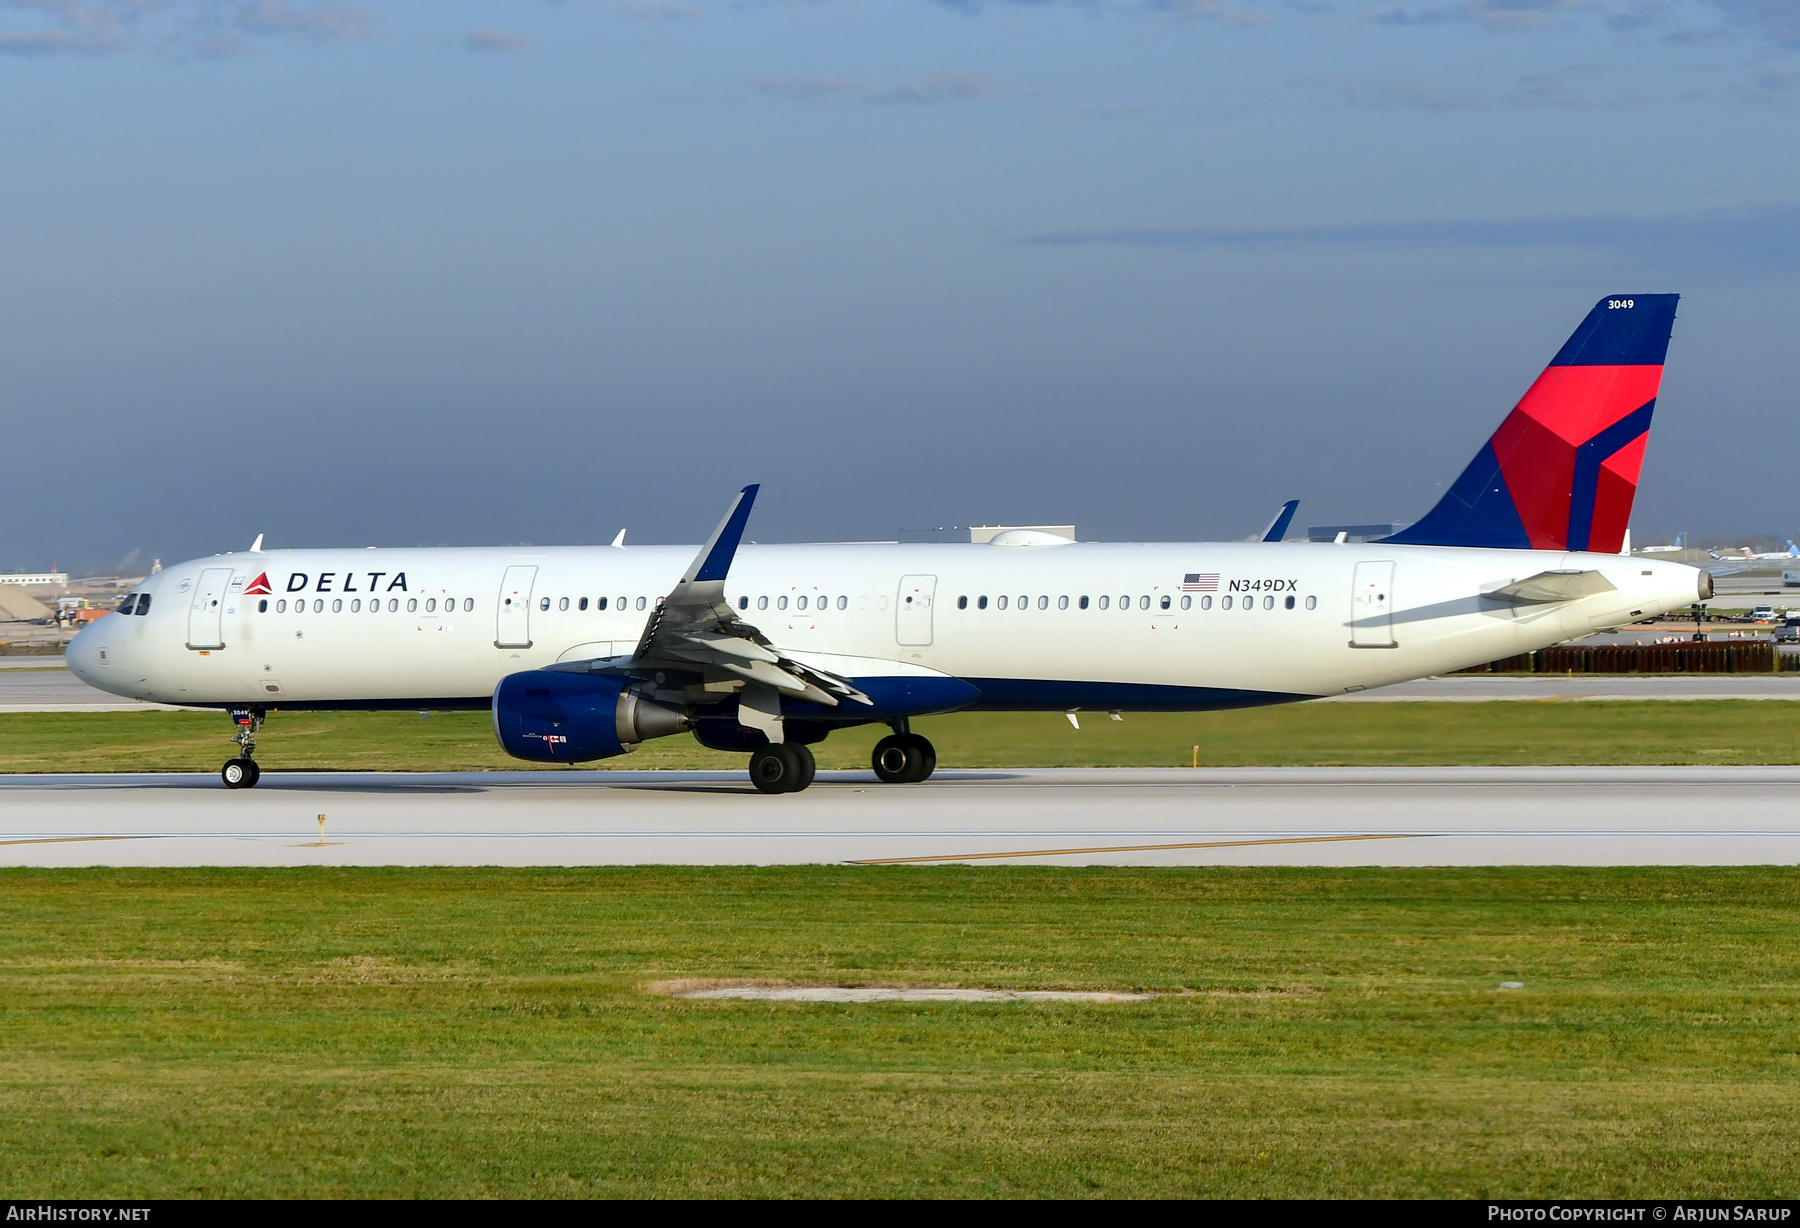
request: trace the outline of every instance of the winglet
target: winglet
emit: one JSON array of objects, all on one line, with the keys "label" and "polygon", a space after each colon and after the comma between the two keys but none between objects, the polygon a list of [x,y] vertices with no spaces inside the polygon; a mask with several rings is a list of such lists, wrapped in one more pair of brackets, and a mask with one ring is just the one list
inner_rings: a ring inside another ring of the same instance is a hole
[{"label": "winglet", "polygon": [[626,534],[626,529],[622,527],[610,544],[615,548],[623,548]]},{"label": "winglet", "polygon": [[1292,521],[1299,503],[1298,499],[1288,500],[1266,529],[1260,540],[1264,542],[1278,542],[1282,541]]},{"label": "winglet", "polygon": [[733,558],[742,538],[760,484],[745,486],[683,579],[683,583],[721,582],[726,578]]},{"label": "winglet", "polygon": [[253,553],[258,553],[262,552],[262,545],[264,538],[264,534],[259,533],[250,547],[248,552]]}]

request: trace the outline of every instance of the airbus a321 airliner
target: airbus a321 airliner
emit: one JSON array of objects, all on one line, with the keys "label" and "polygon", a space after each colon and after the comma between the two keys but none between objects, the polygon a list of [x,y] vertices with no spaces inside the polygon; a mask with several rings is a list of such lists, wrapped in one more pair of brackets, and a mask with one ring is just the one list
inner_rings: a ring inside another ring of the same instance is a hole
[{"label": "airbus a321 airliner", "polygon": [[1265,705],[1359,691],[1513,655],[1709,597],[1712,579],[1698,568],[1620,555],[1679,296],[1653,295],[1602,299],[1435,507],[1403,532],[1368,544],[1259,543],[1098,544],[1021,529],[982,544],[740,545],[758,487],[744,487],[704,547],[471,548],[261,551],[223,554],[163,570],[74,638],[69,667],[88,684],[126,697],[230,711],[240,751],[221,770],[230,788],[256,784],[255,737],[269,711],[285,709],[489,709],[500,745],[518,759],[575,763],[621,755],[646,740],[691,731],[704,746],[747,754],[751,781],[765,794],[804,790],[814,778],[813,745],[837,729],[880,722],[891,727],[872,754],[876,776],[892,784],[925,780],[936,766],[932,744],[908,727],[912,717],[955,711],[1200,711]]}]

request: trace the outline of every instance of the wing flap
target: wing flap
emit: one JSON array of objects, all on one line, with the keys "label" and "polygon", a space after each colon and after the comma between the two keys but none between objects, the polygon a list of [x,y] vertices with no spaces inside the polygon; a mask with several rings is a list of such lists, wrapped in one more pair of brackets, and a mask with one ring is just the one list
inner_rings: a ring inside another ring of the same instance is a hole
[{"label": "wing flap", "polygon": [[1548,570],[1490,591],[1487,596],[1520,604],[1545,604],[1571,601],[1617,590],[1599,570]]}]

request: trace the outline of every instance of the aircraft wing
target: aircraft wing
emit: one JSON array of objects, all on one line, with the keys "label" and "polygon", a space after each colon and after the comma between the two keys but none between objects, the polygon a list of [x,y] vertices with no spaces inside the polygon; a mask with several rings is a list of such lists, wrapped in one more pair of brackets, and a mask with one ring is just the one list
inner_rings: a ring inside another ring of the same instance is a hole
[{"label": "aircraft wing", "polygon": [[1599,570],[1548,570],[1508,584],[1484,595],[1521,604],[1544,604],[1569,601],[1617,589]]},{"label": "aircraft wing", "polygon": [[706,684],[737,681],[833,707],[846,699],[869,705],[870,699],[847,680],[826,670],[804,665],[777,649],[759,629],[741,618],[725,598],[724,584],[759,488],[752,484],[742,490],[706,544],[652,616],[634,652],[624,663],[615,658],[605,666],[642,677],[661,671],[703,674]]}]

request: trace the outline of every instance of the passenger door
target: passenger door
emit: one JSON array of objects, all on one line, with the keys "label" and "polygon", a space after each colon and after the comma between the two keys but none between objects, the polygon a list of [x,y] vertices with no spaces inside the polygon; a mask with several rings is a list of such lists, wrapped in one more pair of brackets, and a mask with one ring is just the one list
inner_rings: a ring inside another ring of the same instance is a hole
[{"label": "passenger door", "polygon": [[188,649],[209,650],[225,647],[222,635],[223,604],[233,572],[232,567],[205,569],[196,583],[190,608],[187,641]]},{"label": "passenger door", "polygon": [[898,644],[909,646],[927,646],[933,642],[932,608],[936,581],[935,575],[909,575],[901,578],[896,605],[896,634]]},{"label": "passenger door", "polygon": [[1357,648],[1392,648],[1397,646],[1393,633],[1392,623],[1394,563],[1390,561],[1359,562],[1355,567],[1351,611],[1351,646]]},{"label": "passenger door", "polygon": [[529,623],[532,594],[538,569],[535,565],[517,565],[508,567],[505,571],[497,605],[497,630],[495,646],[499,648],[528,648],[532,646]]}]

